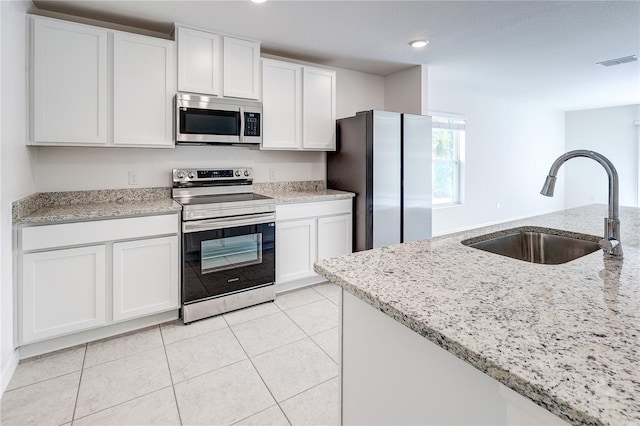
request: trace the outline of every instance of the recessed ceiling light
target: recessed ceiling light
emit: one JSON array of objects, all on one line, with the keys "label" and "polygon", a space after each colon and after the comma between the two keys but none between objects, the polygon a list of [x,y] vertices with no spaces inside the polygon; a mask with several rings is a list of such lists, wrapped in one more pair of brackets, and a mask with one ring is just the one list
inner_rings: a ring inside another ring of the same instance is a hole
[{"label": "recessed ceiling light", "polygon": [[257,3],[263,3],[267,0],[251,0],[252,2]]},{"label": "recessed ceiling light", "polygon": [[609,66],[619,65],[625,63],[633,62],[638,61],[638,59],[637,55],[633,55],[629,56],[613,59],[600,62],[596,63],[597,64],[608,67]]},{"label": "recessed ceiling light", "polygon": [[415,40],[408,43],[414,48],[421,48],[426,46],[430,43],[429,42],[428,40]]}]

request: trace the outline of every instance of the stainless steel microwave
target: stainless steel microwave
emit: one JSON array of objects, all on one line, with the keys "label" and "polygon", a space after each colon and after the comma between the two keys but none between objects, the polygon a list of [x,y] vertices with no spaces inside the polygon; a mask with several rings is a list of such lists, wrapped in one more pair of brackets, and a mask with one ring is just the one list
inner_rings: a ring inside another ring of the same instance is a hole
[{"label": "stainless steel microwave", "polygon": [[176,95],[176,124],[175,128],[177,144],[258,144],[262,142],[262,102],[247,100],[225,99],[214,97],[180,93]]}]

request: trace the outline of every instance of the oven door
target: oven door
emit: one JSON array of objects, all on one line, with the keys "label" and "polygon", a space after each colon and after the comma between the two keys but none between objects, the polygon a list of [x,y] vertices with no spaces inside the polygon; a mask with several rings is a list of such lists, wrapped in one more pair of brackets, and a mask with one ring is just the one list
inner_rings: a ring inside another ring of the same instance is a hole
[{"label": "oven door", "polygon": [[188,304],[274,284],[275,280],[275,214],[259,214],[234,218],[202,220],[183,223],[183,305]]}]

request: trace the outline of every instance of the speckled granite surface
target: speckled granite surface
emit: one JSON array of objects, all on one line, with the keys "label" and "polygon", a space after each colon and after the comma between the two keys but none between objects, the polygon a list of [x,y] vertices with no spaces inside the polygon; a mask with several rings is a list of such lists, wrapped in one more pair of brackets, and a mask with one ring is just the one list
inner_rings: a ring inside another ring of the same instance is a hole
[{"label": "speckled granite surface", "polygon": [[603,234],[603,219],[607,213],[606,205],[593,205],[427,240],[357,253],[316,263],[315,270],[359,298],[572,424],[640,424],[640,208],[621,208],[622,243],[625,257],[623,261],[605,259],[599,251],[567,263],[558,265],[533,264],[467,247],[461,241],[504,229],[530,225],[599,236]]},{"label": "speckled granite surface", "polygon": [[352,198],[356,195],[349,192],[326,189],[323,181],[298,181],[294,182],[253,183],[254,192],[263,195],[274,198],[279,203],[293,203],[298,202],[321,201]]},{"label": "speckled granite surface", "polygon": [[170,188],[138,188],[134,189],[123,189],[80,191],[38,193],[13,203],[12,208],[13,224],[34,223],[54,223],[136,216],[168,213],[181,211],[181,206],[170,198]]}]

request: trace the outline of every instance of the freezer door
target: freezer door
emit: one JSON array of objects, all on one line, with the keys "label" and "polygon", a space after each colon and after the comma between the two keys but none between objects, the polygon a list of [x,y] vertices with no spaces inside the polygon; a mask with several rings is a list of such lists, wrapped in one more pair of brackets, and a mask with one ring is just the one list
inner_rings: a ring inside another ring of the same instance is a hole
[{"label": "freezer door", "polygon": [[373,248],[401,243],[401,113],[382,111],[373,111]]},{"label": "freezer door", "polygon": [[403,114],[403,242],[417,241],[431,237],[432,229],[432,135],[431,117],[418,115]]}]

